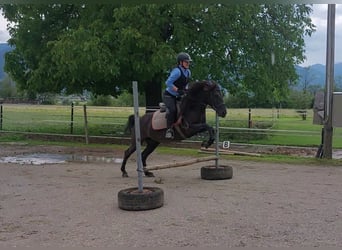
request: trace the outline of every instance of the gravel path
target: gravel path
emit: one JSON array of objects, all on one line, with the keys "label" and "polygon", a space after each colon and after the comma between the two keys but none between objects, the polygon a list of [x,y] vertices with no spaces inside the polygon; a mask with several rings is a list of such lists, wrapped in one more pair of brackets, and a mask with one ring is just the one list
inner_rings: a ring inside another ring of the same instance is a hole
[{"label": "gravel path", "polygon": [[[133,157],[126,166],[131,177],[122,179],[119,169],[120,164],[111,162],[74,161],[57,164],[27,165],[23,164],[0,163],[0,247],[13,246],[38,246],[145,247],[157,247],[161,246],[176,247],[191,246],[200,247],[329,247],[342,247],[342,171],[341,167],[293,165],[220,160],[220,164],[231,165],[234,170],[233,180],[207,181],[200,179],[200,167],[207,163],[201,163],[187,167],[155,171],[156,178],[144,178],[144,185],[163,188],[165,195],[164,206],[154,210],[134,212],[118,209],[117,193],[122,189],[137,186],[136,164]],[[74,148],[43,146],[34,147],[1,145],[0,157],[18,155],[24,153],[84,153],[88,155],[118,158],[122,157],[122,151],[94,149],[82,152]],[[148,163],[155,164],[191,159],[186,157],[159,155],[155,152]]]}]

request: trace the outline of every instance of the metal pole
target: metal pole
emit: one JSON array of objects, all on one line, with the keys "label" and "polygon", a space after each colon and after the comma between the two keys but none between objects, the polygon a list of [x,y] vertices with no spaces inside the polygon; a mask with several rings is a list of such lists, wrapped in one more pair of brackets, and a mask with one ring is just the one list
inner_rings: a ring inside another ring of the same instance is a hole
[{"label": "metal pole", "polygon": [[218,168],[219,164],[218,165],[219,153],[219,118],[217,112],[216,113],[216,120],[215,118],[216,122],[216,143],[215,148],[216,152],[215,167]]},{"label": "metal pole", "polygon": [[133,87],[133,97],[134,105],[135,131],[136,149],[137,161],[138,181],[138,188],[139,192],[143,192],[143,170],[141,154],[141,145],[140,126],[139,108],[138,95],[138,90],[137,81],[133,81],[132,83]]},{"label": "metal pole", "polygon": [[0,112],[0,130],[2,130],[3,118],[3,105],[1,105],[0,108],[1,109]]},{"label": "metal pole", "polygon": [[335,40],[335,4],[328,4],[328,9],[327,32],[327,38],[326,61],[326,87],[325,98],[324,121],[324,130],[323,158],[332,159],[332,136],[333,132],[332,121],[332,97],[333,93],[334,71],[334,52],[335,48],[334,47],[335,43],[334,38]]}]

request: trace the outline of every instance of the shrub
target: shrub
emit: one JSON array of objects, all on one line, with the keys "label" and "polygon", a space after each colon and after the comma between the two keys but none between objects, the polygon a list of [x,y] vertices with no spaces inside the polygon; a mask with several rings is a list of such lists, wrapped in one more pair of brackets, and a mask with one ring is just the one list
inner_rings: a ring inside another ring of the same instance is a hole
[{"label": "shrub", "polygon": [[94,106],[113,106],[113,101],[112,96],[108,95],[97,95],[92,97],[90,102],[89,105]]}]

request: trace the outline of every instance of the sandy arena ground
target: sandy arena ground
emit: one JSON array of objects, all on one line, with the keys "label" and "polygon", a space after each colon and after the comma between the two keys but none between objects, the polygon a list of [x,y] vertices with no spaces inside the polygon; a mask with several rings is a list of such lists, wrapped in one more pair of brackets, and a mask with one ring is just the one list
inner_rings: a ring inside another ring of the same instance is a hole
[{"label": "sandy arena ground", "polygon": [[[30,153],[82,154],[94,157],[87,161],[79,160],[57,164],[30,165],[26,164],[0,163],[0,247],[19,246],[56,246],[61,247],[80,246],[103,247],[181,247],[185,246],[206,247],[342,247],[342,167],[291,165],[224,160],[220,159],[220,164],[233,166],[234,176],[231,180],[209,181],[200,179],[200,167],[209,163],[200,163],[187,167],[155,171],[156,178],[143,178],[144,185],[163,188],[165,195],[164,206],[153,210],[133,212],[119,209],[117,195],[120,190],[137,186],[137,175],[134,155],[129,162],[127,168],[130,178],[122,178],[119,168],[121,163],[115,163],[115,159],[121,159],[123,152],[119,150],[101,149],[80,150],[76,148],[49,146],[0,145],[0,157],[13,156]],[[150,165],[190,159],[190,158],[153,153],[149,161]],[[114,157],[112,162],[92,160],[96,157]]]}]

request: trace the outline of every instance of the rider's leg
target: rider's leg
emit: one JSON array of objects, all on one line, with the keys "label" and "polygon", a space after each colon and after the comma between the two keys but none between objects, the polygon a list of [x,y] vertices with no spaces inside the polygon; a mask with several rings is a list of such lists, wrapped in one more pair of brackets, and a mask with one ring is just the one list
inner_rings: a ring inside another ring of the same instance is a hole
[{"label": "rider's leg", "polygon": [[169,94],[164,94],[163,97],[163,102],[165,103],[166,109],[167,128],[165,136],[165,138],[172,139],[174,135],[174,130],[173,132],[172,126],[175,121],[176,117],[176,98],[172,96]]}]

